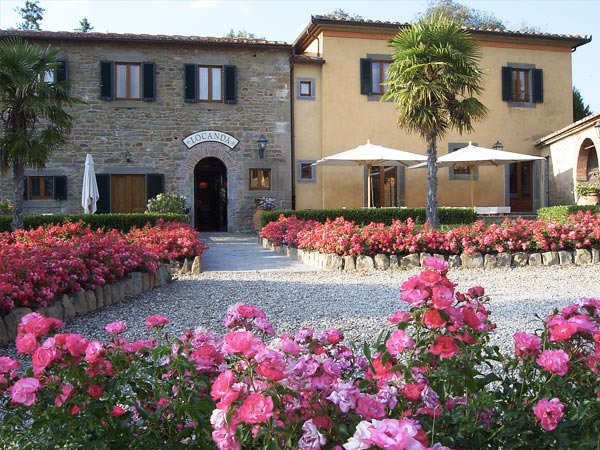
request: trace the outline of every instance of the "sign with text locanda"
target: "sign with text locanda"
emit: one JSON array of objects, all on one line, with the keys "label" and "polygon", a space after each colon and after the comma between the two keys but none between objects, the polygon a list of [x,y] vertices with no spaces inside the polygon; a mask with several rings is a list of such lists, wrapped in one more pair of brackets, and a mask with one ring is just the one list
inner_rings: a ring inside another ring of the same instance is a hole
[{"label": "sign with text locanda", "polygon": [[227,146],[232,149],[239,143],[239,140],[232,136],[226,133],[220,131],[212,130],[207,130],[205,131],[200,131],[192,134],[183,139],[184,144],[189,148],[191,148],[196,145],[205,142],[216,142],[221,143]]}]

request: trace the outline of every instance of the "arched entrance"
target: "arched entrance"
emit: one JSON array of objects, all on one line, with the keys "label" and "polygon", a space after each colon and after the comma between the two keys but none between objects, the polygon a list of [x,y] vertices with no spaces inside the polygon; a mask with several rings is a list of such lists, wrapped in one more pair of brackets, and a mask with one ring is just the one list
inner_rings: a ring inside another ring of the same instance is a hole
[{"label": "arched entrance", "polygon": [[598,175],[599,168],[597,151],[592,140],[588,138],[586,138],[581,145],[578,154],[576,177],[577,181],[589,181],[592,179],[597,179],[599,174]]},{"label": "arched entrance", "polygon": [[204,231],[227,231],[227,170],[225,165],[220,159],[213,157],[207,157],[200,160],[194,168],[194,209],[196,229]]}]

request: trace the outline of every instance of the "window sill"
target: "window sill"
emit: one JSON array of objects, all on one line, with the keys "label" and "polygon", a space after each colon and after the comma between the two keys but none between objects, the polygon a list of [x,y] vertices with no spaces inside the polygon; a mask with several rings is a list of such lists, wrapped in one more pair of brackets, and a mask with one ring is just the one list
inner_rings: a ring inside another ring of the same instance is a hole
[{"label": "window sill", "polygon": [[514,102],[508,101],[510,102],[507,102],[509,107],[528,108],[536,108],[536,103],[532,102]]}]

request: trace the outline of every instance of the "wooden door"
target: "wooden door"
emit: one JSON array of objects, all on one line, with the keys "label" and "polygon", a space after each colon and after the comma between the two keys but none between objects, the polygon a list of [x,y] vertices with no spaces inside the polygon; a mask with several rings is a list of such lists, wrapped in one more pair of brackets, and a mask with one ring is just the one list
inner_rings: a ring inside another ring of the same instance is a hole
[{"label": "wooden door", "polygon": [[523,162],[510,164],[509,171],[509,188],[511,212],[531,212],[533,209],[533,162],[529,161],[527,162]]},{"label": "wooden door", "polygon": [[113,174],[111,177],[111,212],[116,213],[144,213],[146,206],[145,175],[121,175]]}]

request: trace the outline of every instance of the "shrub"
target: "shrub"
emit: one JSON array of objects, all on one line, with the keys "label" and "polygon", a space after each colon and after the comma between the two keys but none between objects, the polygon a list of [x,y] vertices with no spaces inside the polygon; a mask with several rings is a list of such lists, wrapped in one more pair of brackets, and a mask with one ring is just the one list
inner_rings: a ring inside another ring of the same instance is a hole
[{"label": "shrub", "polygon": [[576,214],[580,211],[584,212],[588,211],[593,214],[600,213],[600,205],[558,205],[560,206],[546,207],[538,209],[537,214],[538,218],[551,221],[564,223],[569,215]]},{"label": "shrub", "polygon": [[169,192],[159,193],[156,197],[149,199],[147,204],[146,213],[163,213],[182,214],[186,207],[186,198],[178,194]]}]

